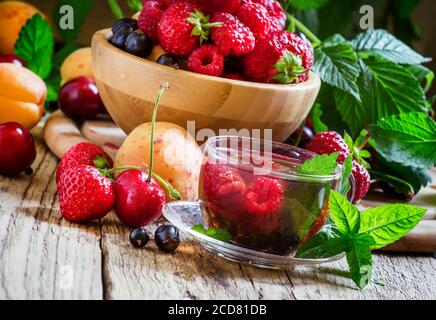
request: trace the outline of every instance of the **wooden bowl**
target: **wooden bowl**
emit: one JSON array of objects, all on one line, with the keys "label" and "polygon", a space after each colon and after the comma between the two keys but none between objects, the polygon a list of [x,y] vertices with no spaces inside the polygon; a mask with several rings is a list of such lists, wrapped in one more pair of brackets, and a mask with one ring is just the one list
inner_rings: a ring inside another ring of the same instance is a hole
[{"label": "wooden bowl", "polygon": [[[141,123],[151,121],[153,106],[157,91],[163,82],[168,82],[171,88],[164,95],[161,101],[158,116],[158,121],[173,122],[187,129],[187,121],[195,121],[196,132],[201,129],[209,128],[216,134],[226,135],[221,129],[248,129],[252,135],[252,129],[272,129],[274,140],[282,141],[289,137],[308,114],[318,94],[321,82],[318,76],[311,73],[308,81],[297,85],[282,85],[255,83],[202,75],[161,65],[129,54],[111,45],[107,40],[111,33],[108,28],[95,33],[92,42],[92,59],[94,75],[102,99],[113,120],[128,134]],[[201,132],[208,137],[211,133],[209,130]]]}]

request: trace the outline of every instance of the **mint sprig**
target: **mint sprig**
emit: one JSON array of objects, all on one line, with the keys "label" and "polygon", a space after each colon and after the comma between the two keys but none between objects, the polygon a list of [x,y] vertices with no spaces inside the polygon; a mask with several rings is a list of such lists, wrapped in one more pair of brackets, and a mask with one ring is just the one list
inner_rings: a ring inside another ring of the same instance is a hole
[{"label": "mint sprig", "polygon": [[372,266],[371,249],[379,249],[398,240],[412,230],[425,215],[426,210],[421,208],[402,204],[386,205],[369,209],[361,212],[343,196],[332,190],[330,197],[330,215],[331,221],[315,236],[303,244],[296,253],[296,258],[315,259],[328,258],[344,252],[346,255],[351,277],[359,288],[364,288],[372,278]]},{"label": "mint sprig", "polygon": [[306,161],[299,167],[295,171],[300,174],[311,175],[325,176],[329,176],[334,174],[337,168],[337,164],[336,160],[337,160],[339,154],[336,152],[326,156],[326,154],[313,157],[313,158]]},{"label": "mint sprig", "polygon": [[225,242],[230,242],[228,241],[232,240],[232,236],[228,231],[221,229],[215,228],[211,228],[213,227],[206,229],[202,224],[198,224],[194,226],[193,225],[192,230],[193,230],[200,233],[212,238]]}]

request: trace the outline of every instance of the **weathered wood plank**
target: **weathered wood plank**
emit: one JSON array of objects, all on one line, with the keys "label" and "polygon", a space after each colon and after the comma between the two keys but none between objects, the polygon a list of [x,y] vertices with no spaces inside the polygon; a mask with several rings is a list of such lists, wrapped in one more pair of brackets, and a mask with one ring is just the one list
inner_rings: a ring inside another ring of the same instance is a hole
[{"label": "weathered wood plank", "polygon": [[85,226],[72,225],[61,219],[56,192],[56,187],[54,174],[57,163],[57,159],[50,153],[39,139],[41,133],[38,131],[34,134],[37,138],[37,158],[33,166],[35,172],[33,176],[21,176],[17,178],[10,178],[0,177],[0,299],[101,299],[103,294],[101,275],[100,224]]},{"label": "weathered wood plank", "polygon": [[[175,254],[167,254],[160,252],[152,240],[144,249],[133,249],[128,240],[128,229],[120,225],[114,213],[110,214],[104,221],[102,226],[103,270],[106,293],[105,298],[110,299],[249,299],[293,299],[292,294],[286,274],[282,271],[274,271],[258,270],[244,267],[224,261],[212,255],[202,248],[197,243],[188,239],[182,235],[182,243]],[[148,230],[153,234],[153,227]]]}]

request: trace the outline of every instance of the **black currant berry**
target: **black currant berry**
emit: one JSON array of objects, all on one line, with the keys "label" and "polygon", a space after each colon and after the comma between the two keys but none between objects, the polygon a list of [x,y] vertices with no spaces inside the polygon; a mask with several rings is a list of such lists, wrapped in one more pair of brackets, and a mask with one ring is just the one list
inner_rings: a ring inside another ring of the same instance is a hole
[{"label": "black currant berry", "polygon": [[131,31],[132,32],[138,29],[138,25],[137,20],[128,18],[124,18],[115,21],[112,26],[112,31],[114,34],[121,28],[128,27]]},{"label": "black currant berry", "polygon": [[122,26],[124,27],[119,27],[115,33],[114,32],[112,36],[109,41],[109,42],[115,46],[121,49],[124,49],[125,44],[128,37],[132,32],[131,28],[127,26]]},{"label": "black currant berry", "polygon": [[147,57],[151,52],[153,48],[153,40],[148,36],[140,30],[136,30],[127,37],[124,48],[125,51],[134,55],[141,57]]},{"label": "black currant berry", "polygon": [[180,68],[178,58],[172,55],[168,54],[163,54],[158,58],[157,63],[163,65],[172,67],[178,69]]},{"label": "black currant berry", "polygon": [[156,230],[154,238],[156,244],[160,250],[167,252],[174,252],[178,247],[180,243],[180,238],[178,229],[172,225],[162,225]]},{"label": "black currant berry", "polygon": [[143,247],[149,242],[150,238],[145,229],[143,228],[139,228],[131,231],[129,235],[129,238],[132,245],[137,248],[141,248]]}]

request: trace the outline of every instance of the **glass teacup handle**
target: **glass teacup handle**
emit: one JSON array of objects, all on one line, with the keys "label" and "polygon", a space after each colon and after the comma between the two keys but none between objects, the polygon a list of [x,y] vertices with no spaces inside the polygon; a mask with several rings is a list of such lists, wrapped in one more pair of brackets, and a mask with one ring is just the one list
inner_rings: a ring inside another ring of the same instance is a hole
[{"label": "glass teacup handle", "polygon": [[353,175],[354,174],[351,174],[348,181],[349,181],[351,187],[347,195],[347,199],[351,202],[353,203],[356,197],[357,193],[357,188],[356,181]]}]

